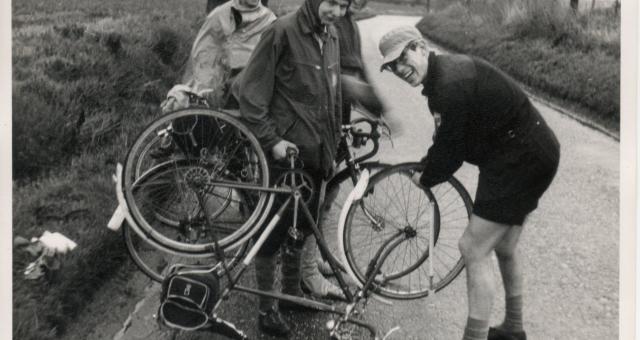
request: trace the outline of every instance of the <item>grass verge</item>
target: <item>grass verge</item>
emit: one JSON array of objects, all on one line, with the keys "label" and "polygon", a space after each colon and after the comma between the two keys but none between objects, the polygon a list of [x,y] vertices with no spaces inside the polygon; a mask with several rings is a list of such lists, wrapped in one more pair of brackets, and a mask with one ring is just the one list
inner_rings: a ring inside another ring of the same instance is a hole
[{"label": "grass verge", "polygon": [[[128,260],[120,234],[107,230],[105,226],[116,205],[114,186],[110,179],[116,163],[124,159],[128,149],[144,126],[159,115],[158,105],[168,90],[179,78],[193,39],[204,19],[205,0],[115,0],[107,2],[96,0],[78,0],[52,1],[26,0],[12,3],[13,81],[13,235],[29,238],[39,236],[45,231],[60,232],[76,242],[78,247],[63,258],[63,267],[50,277],[32,281],[24,279],[23,271],[34,258],[22,251],[13,251],[13,338],[23,340],[59,339],[102,285]],[[270,6],[278,15],[296,9],[300,0],[270,0]],[[374,15],[369,10],[363,17]]]},{"label": "grass verge", "polygon": [[73,252],[64,256],[62,268],[49,277],[31,281],[24,278],[23,271],[34,258],[23,251],[13,251],[13,339],[59,339],[94,294],[128,259],[120,234],[104,228],[116,205],[114,187],[111,178],[116,163],[123,160],[130,145],[144,125],[159,114],[158,104],[179,76],[192,40],[204,17],[204,2],[196,1],[82,1],[44,2],[27,0],[13,5],[13,165],[14,177],[13,200],[13,235],[29,238],[41,235],[45,230],[62,233],[79,244]]},{"label": "grass verge", "polygon": [[418,29],[431,40],[455,51],[479,56],[491,62],[531,88],[533,92],[575,110],[587,119],[617,134],[619,130],[620,113],[620,17],[611,9],[605,8],[575,15],[567,9],[558,6],[557,2],[548,0],[532,1],[513,1],[505,0],[469,8],[456,2],[445,9],[425,16],[417,25]]}]

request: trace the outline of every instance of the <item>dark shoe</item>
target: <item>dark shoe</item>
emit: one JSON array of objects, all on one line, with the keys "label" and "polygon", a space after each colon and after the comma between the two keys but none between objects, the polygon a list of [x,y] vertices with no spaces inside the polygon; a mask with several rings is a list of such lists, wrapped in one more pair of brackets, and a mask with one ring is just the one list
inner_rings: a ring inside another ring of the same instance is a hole
[{"label": "dark shoe", "polygon": [[527,338],[525,331],[517,332],[511,332],[499,329],[499,328],[490,327],[487,340],[526,340]]},{"label": "dark shoe", "polygon": [[276,309],[271,309],[266,312],[259,312],[259,320],[258,324],[261,331],[270,335],[280,337],[286,337],[290,332],[290,327],[286,320],[284,320],[282,316]]}]

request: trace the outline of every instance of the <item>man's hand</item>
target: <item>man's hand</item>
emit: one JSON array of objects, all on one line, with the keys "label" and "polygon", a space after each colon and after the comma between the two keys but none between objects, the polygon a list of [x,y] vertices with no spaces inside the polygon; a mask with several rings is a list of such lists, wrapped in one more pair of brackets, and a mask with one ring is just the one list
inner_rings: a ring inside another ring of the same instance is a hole
[{"label": "man's hand", "polygon": [[283,159],[288,156],[287,155],[287,150],[288,148],[292,148],[296,150],[297,152],[299,151],[296,145],[286,140],[282,140],[277,143],[277,144],[273,146],[271,151],[272,155],[275,160],[279,160]]},{"label": "man's hand", "polygon": [[169,92],[166,99],[160,104],[162,112],[166,113],[185,108],[189,107],[189,95],[188,95],[190,88],[185,85],[178,84],[174,86]]}]

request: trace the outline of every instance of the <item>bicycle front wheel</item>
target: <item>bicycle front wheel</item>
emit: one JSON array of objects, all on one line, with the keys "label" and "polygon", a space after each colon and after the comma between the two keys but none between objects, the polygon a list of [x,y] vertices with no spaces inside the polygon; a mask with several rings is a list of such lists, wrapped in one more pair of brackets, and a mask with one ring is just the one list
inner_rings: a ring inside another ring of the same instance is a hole
[{"label": "bicycle front wheel", "polygon": [[273,196],[264,191],[269,186],[267,162],[263,150],[255,137],[240,121],[225,113],[207,109],[188,109],[170,113],[159,118],[147,126],[131,147],[125,163],[123,177],[123,189],[124,197],[133,219],[141,231],[163,247],[184,254],[211,254],[216,240],[223,249],[234,247],[243,242],[259,228],[258,223],[265,214],[266,208]]},{"label": "bicycle front wheel", "polygon": [[[374,275],[372,291],[386,297],[396,299],[414,299],[426,296],[430,289],[430,276],[433,276],[434,291],[439,291],[455,279],[463,269],[463,263],[457,244],[468,223],[471,213],[472,201],[464,188],[453,176],[450,180],[425,191],[414,184],[411,179],[414,172],[423,170],[420,163],[404,163],[385,169],[372,177],[362,201],[351,203],[344,226],[341,226],[341,244],[351,275],[362,287],[370,276]],[[380,250],[390,250],[377,273],[370,273],[372,266],[384,252]],[[429,248],[430,230],[433,226],[435,247],[432,252]],[[389,249],[394,240],[399,240],[398,244]],[[434,271],[429,272],[430,263]]]}]

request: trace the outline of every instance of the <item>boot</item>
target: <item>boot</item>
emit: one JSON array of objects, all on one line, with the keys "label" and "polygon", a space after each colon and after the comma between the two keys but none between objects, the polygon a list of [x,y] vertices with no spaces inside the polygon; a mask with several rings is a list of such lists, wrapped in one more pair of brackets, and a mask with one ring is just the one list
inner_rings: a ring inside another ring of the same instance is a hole
[{"label": "boot", "polygon": [[289,324],[284,319],[278,310],[274,308],[266,311],[260,311],[258,321],[259,327],[261,331],[270,335],[280,337],[286,337],[289,335],[291,328]]},{"label": "boot", "polygon": [[[304,294],[301,287],[300,264],[301,248],[284,245],[282,249],[282,292],[285,294],[312,299],[311,296]],[[280,299],[279,304],[281,310],[298,311],[317,311],[316,309]]]},{"label": "boot", "polygon": [[301,268],[303,285],[310,291],[312,295],[323,298],[332,298],[345,300],[346,299],[341,289],[336,286],[324,277],[319,270],[317,260],[319,257],[319,253],[315,237],[311,235],[305,239],[302,251]]},{"label": "boot", "polygon": [[516,332],[512,332],[506,331],[496,327],[490,327],[487,340],[526,340],[527,338],[525,331]]},{"label": "boot", "polygon": [[284,245],[281,250],[281,256],[282,262],[281,266],[282,278],[282,292],[289,295],[300,296],[304,295],[300,286],[300,271],[301,249],[294,246]]},{"label": "boot", "polygon": [[[259,296],[259,311],[258,324],[261,331],[274,336],[287,336],[290,331],[290,327],[287,322],[283,319],[281,315],[276,308],[274,299],[264,296]],[[256,256],[255,261],[255,271],[257,288],[262,291],[274,291],[276,260],[276,256]]]}]

